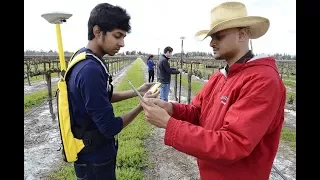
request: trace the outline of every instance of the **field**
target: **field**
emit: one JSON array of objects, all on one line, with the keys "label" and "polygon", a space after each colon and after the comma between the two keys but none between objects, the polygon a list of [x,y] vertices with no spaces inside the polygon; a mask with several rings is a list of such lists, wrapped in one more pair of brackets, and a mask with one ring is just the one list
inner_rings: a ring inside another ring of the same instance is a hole
[{"label": "field", "polygon": [[[59,148],[59,135],[57,131],[57,124],[56,119],[51,115],[56,114],[54,97],[49,97],[48,92],[47,85],[52,83],[51,91],[54,96],[59,69],[51,73],[50,82],[45,80],[48,73],[40,73],[29,77],[29,81],[25,79],[25,179],[31,179],[45,177],[48,179],[75,179],[72,165],[61,162]],[[117,179],[199,179],[197,166],[194,158],[179,152],[172,148],[167,147],[163,145],[163,130],[156,128],[145,122],[142,112],[133,122],[120,133],[119,138],[120,145],[117,160]],[[284,62],[277,67],[287,67],[285,70],[279,72],[287,88],[287,99],[285,123],[282,134],[281,143],[277,157],[274,163],[275,167],[270,177],[272,179],[281,179],[276,170],[280,170],[283,175],[289,179],[295,179],[295,151],[296,147],[295,138],[296,138],[295,131],[296,127],[295,122],[295,90],[296,86],[295,79],[295,70],[292,70],[291,66]],[[213,63],[206,60],[193,63],[185,63],[183,67],[186,73],[182,75],[181,102],[186,103],[199,92],[208,77],[213,71],[216,72],[221,65],[220,62]],[[134,59],[123,61],[119,58],[119,63],[114,66],[110,65],[109,70],[114,69],[114,84],[117,91],[128,90],[130,87],[126,84],[128,78],[136,87],[147,81],[147,72],[145,64],[140,60]],[[120,115],[132,109],[138,102],[138,98],[134,98],[118,103],[114,103],[115,114]],[[173,74],[171,86],[170,99],[175,101],[179,91],[179,76],[176,78]],[[174,58],[171,66],[177,66]],[[33,74],[25,70],[25,74]],[[46,70],[45,72],[50,69],[48,64]],[[48,103],[52,101],[52,108]],[[191,79],[190,84],[187,79]],[[27,85],[30,81],[31,86]],[[196,60],[187,60],[191,62]],[[52,109],[52,114],[50,112],[51,107]]]}]

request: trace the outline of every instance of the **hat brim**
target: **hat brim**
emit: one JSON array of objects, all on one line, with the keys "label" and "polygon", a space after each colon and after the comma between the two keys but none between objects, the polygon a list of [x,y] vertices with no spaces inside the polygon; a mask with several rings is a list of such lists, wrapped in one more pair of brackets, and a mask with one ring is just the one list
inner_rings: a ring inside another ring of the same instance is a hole
[{"label": "hat brim", "polygon": [[248,16],[246,17],[236,18],[224,21],[221,22],[217,24],[210,30],[204,30],[198,31],[195,35],[196,39],[201,41],[215,33],[226,29],[241,27],[248,27],[251,34],[249,39],[256,39],[262,36],[268,31],[270,24],[269,20],[267,18],[256,16]]}]

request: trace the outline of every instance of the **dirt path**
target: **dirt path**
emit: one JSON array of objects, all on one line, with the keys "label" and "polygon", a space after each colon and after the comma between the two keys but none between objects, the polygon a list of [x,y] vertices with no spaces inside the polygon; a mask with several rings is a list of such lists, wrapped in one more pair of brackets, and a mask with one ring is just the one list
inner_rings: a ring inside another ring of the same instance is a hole
[{"label": "dirt path", "polygon": [[[58,128],[58,124],[57,120],[52,121],[51,116],[49,110],[48,103],[42,104],[42,106],[31,113],[24,118],[24,180],[34,180],[43,179],[55,168],[61,163],[63,163],[61,153],[58,149],[60,148],[61,144],[60,136]],[[127,70],[132,64],[128,65],[130,66],[125,67],[116,74],[113,79],[113,84],[116,85],[120,81],[124,74]],[[42,88],[46,88],[46,85],[38,84],[34,83],[35,85],[28,89],[28,93],[33,92]],[[53,101],[53,108],[56,107],[56,103],[57,102]],[[52,85],[56,84],[57,81],[52,81]],[[56,109],[54,108],[54,113],[57,115]]]},{"label": "dirt path", "polygon": [[[164,133],[164,129],[157,128],[153,128],[152,136],[146,140],[145,144],[148,150],[149,162],[152,162],[153,166],[145,171],[146,178],[152,180],[180,179],[187,180],[191,180],[200,179],[198,169],[195,158],[180,152],[171,147],[165,146],[163,141]],[[296,180],[296,156],[295,152],[291,151],[289,147],[281,143],[274,163],[275,167],[289,180]],[[296,128],[296,116],[295,111],[286,109],[285,112],[285,127]],[[270,176],[270,180],[281,180],[283,179],[277,172],[275,168],[273,168]],[[186,88],[182,86],[181,97],[182,103],[187,103],[187,93]],[[174,83],[174,78],[172,78],[171,89],[172,91],[169,95],[169,101],[174,99],[173,95]],[[205,83],[206,81],[192,75],[192,81],[196,81],[198,82]],[[148,76],[147,67],[144,65],[145,71],[145,78],[147,83]],[[178,86],[179,84],[179,75],[178,77]],[[291,107],[289,104],[287,107]]]},{"label": "dirt path", "polygon": [[[153,126],[152,136],[145,141],[145,145],[148,151],[149,160],[152,164],[152,168],[147,169],[145,172],[145,176],[150,180],[161,180],[170,179],[175,180],[179,179],[188,180],[194,180],[199,179],[199,174],[195,158],[180,152],[169,146],[165,146],[163,141],[164,133],[164,129],[157,128]],[[148,80],[148,74],[147,65],[143,64],[145,75],[145,82],[149,81]],[[186,101],[187,94],[185,91],[181,91],[182,96],[184,96]],[[170,92],[169,95],[169,99],[173,100],[174,98]],[[173,90],[173,83],[171,88]]]}]

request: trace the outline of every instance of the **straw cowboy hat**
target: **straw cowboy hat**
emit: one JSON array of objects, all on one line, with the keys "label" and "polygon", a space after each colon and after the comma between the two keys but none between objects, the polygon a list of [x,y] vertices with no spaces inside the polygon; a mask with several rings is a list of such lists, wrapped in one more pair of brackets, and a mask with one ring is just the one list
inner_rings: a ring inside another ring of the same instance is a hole
[{"label": "straw cowboy hat", "polygon": [[211,10],[211,17],[210,30],[201,30],[195,34],[196,39],[203,40],[209,36],[219,31],[231,28],[242,27],[248,27],[251,34],[249,37],[251,39],[256,39],[264,35],[268,31],[270,23],[268,19],[263,17],[255,16],[248,16],[246,7],[243,3],[237,2],[226,2],[217,6]]}]

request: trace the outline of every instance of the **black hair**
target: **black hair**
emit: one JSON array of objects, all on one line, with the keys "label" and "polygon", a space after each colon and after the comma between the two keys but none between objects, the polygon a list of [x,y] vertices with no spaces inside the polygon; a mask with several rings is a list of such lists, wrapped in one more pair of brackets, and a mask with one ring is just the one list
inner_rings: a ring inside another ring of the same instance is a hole
[{"label": "black hair", "polygon": [[148,57],[148,61],[149,60],[155,56],[151,55]]},{"label": "black hair", "polygon": [[126,10],[118,6],[115,6],[108,3],[100,3],[92,9],[88,22],[88,40],[92,40],[94,37],[93,31],[93,27],[97,24],[105,36],[106,32],[110,32],[114,30],[115,29],[120,29],[130,33],[131,30],[130,21],[131,18],[129,14],[127,14]]},{"label": "black hair", "polygon": [[169,51],[170,54],[173,50],[174,49],[169,46],[167,46],[164,50],[164,54]]}]

